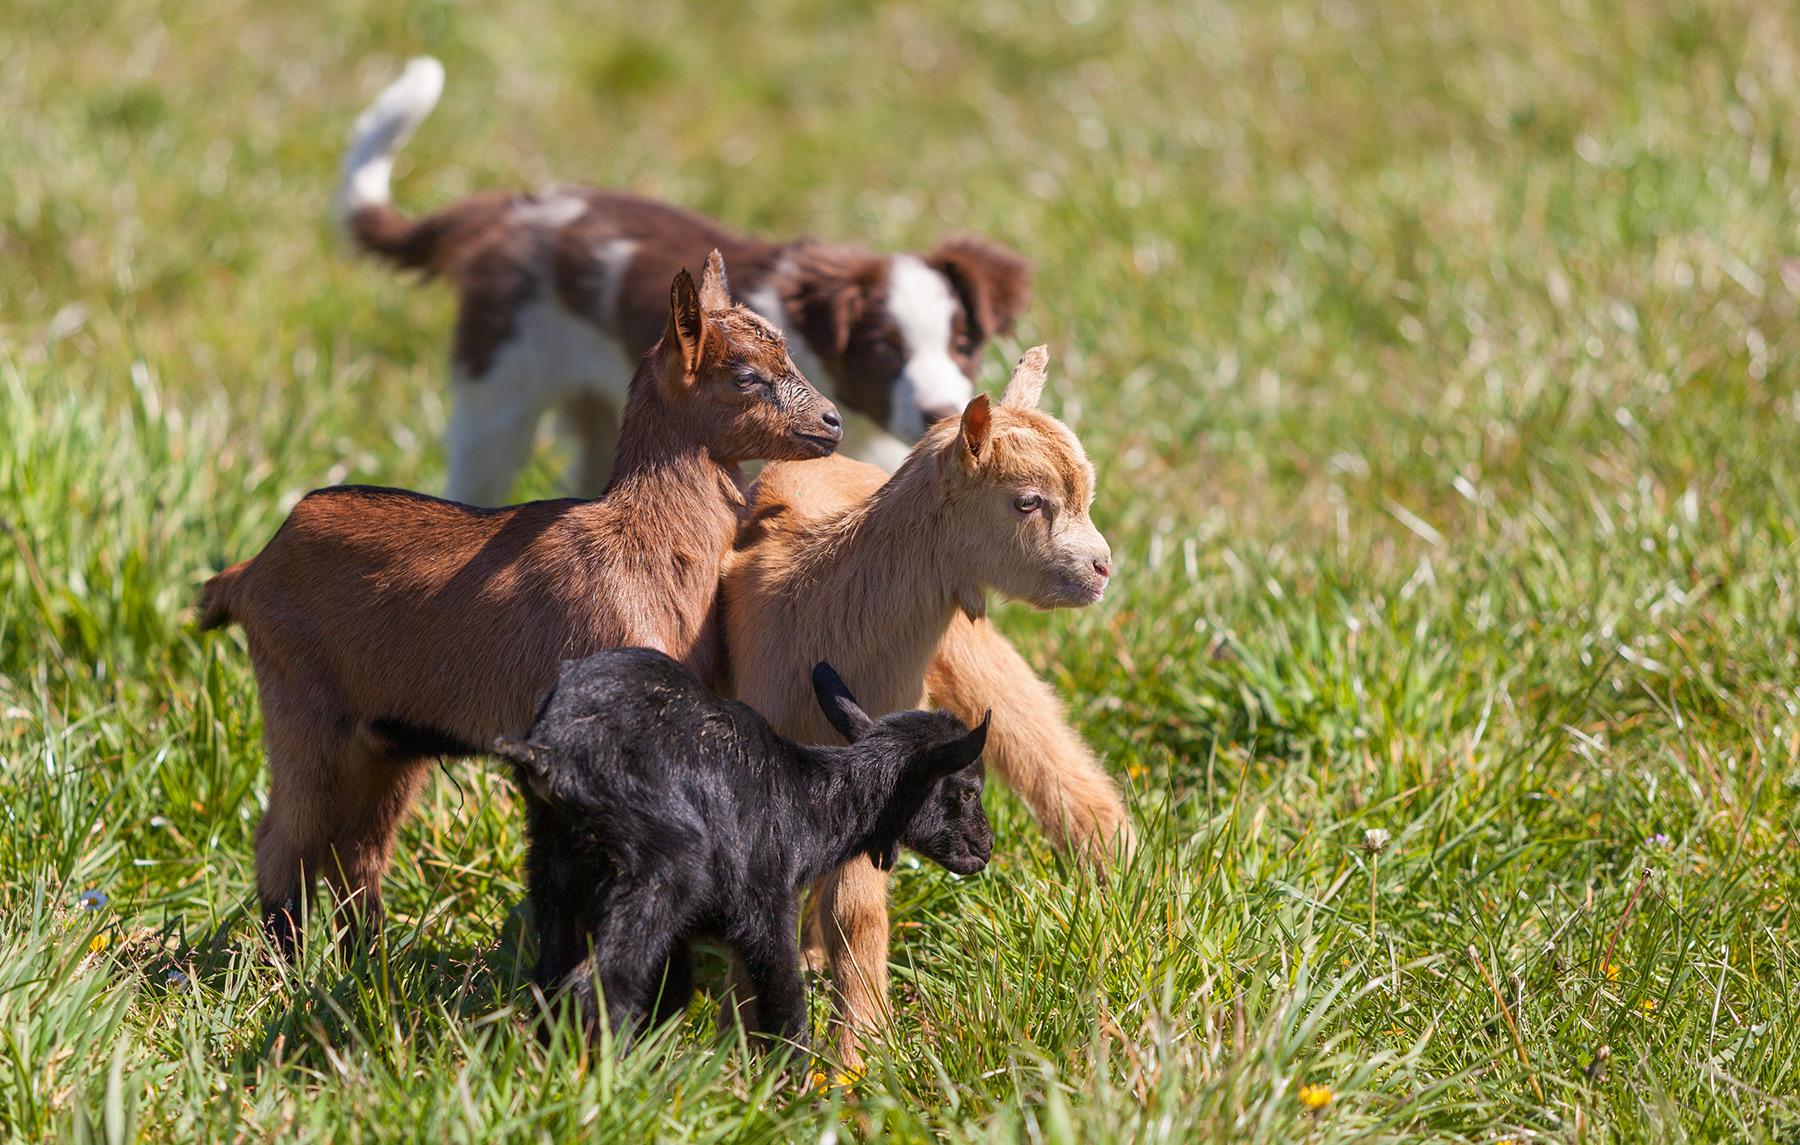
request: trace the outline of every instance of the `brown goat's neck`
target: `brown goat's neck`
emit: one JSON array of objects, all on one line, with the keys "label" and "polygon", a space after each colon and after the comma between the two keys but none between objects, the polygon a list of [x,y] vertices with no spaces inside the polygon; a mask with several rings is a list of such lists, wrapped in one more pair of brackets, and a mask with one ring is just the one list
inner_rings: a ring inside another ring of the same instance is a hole
[{"label": "brown goat's neck", "polygon": [[[715,609],[717,580],[741,520],[744,502],[740,469],[714,459],[705,444],[704,425],[699,414],[671,409],[659,391],[648,361],[635,380],[623,415],[615,469],[602,498],[583,506],[595,523],[653,561],[647,572],[673,626],[653,644],[670,652],[709,682],[717,669],[719,651],[709,618]],[[689,651],[677,651],[691,640],[695,642]]]},{"label": "brown goat's neck", "polygon": [[692,473],[708,468],[722,475],[735,491],[743,485],[740,468],[713,460],[705,444],[705,426],[699,412],[676,408],[665,398],[654,354],[643,362],[632,382],[622,416],[614,470],[604,495],[643,476],[655,476],[671,470]]},{"label": "brown goat's neck", "polygon": [[942,478],[942,458],[933,452],[917,450],[890,480],[815,536],[805,559],[810,565],[812,592],[858,632],[856,639],[841,641],[834,651],[846,661],[836,666],[872,694],[863,698],[885,711],[915,705],[928,659],[953,619],[959,592],[969,590],[968,562],[957,540]]}]

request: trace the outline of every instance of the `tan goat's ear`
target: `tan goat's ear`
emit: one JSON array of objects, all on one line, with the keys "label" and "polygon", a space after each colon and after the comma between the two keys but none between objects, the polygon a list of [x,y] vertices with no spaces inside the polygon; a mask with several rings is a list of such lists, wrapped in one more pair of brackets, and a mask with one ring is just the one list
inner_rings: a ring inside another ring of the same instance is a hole
[{"label": "tan goat's ear", "polygon": [[691,376],[698,367],[707,331],[706,322],[692,276],[684,267],[674,278],[671,289],[670,318],[665,340],[679,352],[681,363],[685,374]]},{"label": "tan goat's ear", "polygon": [[970,401],[962,415],[959,433],[959,439],[963,446],[961,456],[966,465],[972,468],[985,459],[991,432],[991,405],[987,395],[979,394]]},{"label": "tan goat's ear", "polygon": [[1048,357],[1047,345],[1039,345],[1028,350],[1018,361],[1001,398],[1001,405],[1016,408],[1037,408],[1045,382]]},{"label": "tan goat's ear", "polygon": [[721,252],[715,248],[710,253],[704,268],[699,289],[700,305],[707,310],[722,310],[730,307],[732,302]]}]

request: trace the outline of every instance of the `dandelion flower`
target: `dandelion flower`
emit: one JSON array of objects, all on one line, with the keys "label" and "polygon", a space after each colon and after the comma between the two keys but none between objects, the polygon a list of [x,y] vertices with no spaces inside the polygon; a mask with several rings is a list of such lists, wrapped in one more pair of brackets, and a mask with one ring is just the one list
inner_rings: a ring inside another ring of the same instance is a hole
[{"label": "dandelion flower", "polygon": [[1653,1015],[1659,1010],[1659,1004],[1657,1000],[1653,998],[1644,998],[1640,1003],[1640,1009],[1647,1015]]},{"label": "dandelion flower", "polygon": [[82,892],[78,900],[79,909],[86,911],[92,911],[104,908],[110,901],[107,895],[95,888],[91,888]]},{"label": "dandelion flower", "polygon": [[1322,1084],[1307,1084],[1300,1087],[1297,1094],[1299,1102],[1309,1112],[1321,1112],[1333,1102],[1334,1095],[1329,1086]]},{"label": "dandelion flower", "polygon": [[89,952],[93,954],[101,953],[108,948],[111,942],[111,935],[105,932],[101,932],[94,935],[88,945]]},{"label": "dandelion flower", "polygon": [[1619,980],[1620,976],[1620,968],[1615,964],[1609,961],[1603,961],[1601,965],[1601,970],[1605,978],[1610,982],[1615,982]]}]

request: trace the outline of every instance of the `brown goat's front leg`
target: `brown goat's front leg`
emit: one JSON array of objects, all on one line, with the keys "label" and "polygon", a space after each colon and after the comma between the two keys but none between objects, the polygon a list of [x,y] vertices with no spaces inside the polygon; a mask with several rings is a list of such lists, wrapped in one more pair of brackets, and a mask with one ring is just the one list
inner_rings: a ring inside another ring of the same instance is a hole
[{"label": "brown goat's front leg", "polygon": [[887,966],[888,944],[887,876],[862,855],[820,880],[815,889],[826,954],[831,971],[838,1055],[847,1070],[861,1069],[860,1041],[885,1026],[887,1019]]},{"label": "brown goat's front leg", "polygon": [[1023,799],[1051,841],[1099,863],[1129,856],[1136,844],[1135,833],[1116,784],[1100,766],[1091,750],[1069,724],[1059,699],[1002,634],[987,621],[970,621],[959,614],[941,641],[928,670],[926,684],[931,700],[973,725],[991,708],[993,719],[984,754],[985,761]]}]

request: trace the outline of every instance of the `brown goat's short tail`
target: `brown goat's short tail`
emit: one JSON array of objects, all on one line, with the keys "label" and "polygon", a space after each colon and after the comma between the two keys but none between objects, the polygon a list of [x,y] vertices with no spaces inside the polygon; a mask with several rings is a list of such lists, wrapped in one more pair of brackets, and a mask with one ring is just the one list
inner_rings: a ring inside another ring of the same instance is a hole
[{"label": "brown goat's short tail", "polygon": [[236,619],[233,612],[236,584],[249,565],[250,561],[243,561],[226,569],[208,580],[202,587],[198,600],[199,618],[199,630],[204,631],[215,630],[226,626]]}]

